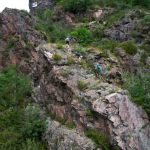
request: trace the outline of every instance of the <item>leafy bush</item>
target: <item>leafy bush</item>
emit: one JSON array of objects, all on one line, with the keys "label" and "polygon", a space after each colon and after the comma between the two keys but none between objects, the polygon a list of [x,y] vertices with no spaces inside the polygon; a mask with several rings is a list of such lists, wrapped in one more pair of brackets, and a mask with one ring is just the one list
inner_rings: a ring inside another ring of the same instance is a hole
[{"label": "leafy bush", "polygon": [[34,140],[30,139],[27,139],[22,145],[22,146],[21,150],[45,150],[45,146],[42,144],[40,143],[42,142],[37,141],[33,139]]},{"label": "leafy bush", "polygon": [[88,44],[92,42],[92,34],[87,28],[83,27],[78,27],[74,29],[75,30],[71,32],[71,34],[77,41],[78,42],[82,44]]},{"label": "leafy bush", "polygon": [[85,131],[86,136],[93,140],[95,143],[95,144],[99,145],[105,150],[109,150],[109,143],[107,137],[103,134],[99,132],[98,132],[94,129],[90,129],[90,128]]},{"label": "leafy bush", "polygon": [[3,106],[5,109],[11,107],[15,107],[21,103],[22,103],[26,96],[30,95],[31,88],[29,80],[30,79],[24,76],[25,75],[18,74],[16,70],[17,70],[15,66],[11,66],[7,68],[0,72],[0,100],[1,98],[0,103],[1,107]]},{"label": "leafy bush", "polygon": [[144,22],[147,22],[145,23],[150,22],[150,15],[146,15],[144,18]]},{"label": "leafy bush", "polygon": [[36,22],[35,29],[40,31],[46,35],[48,40],[48,41],[53,42],[58,42],[63,41],[64,43],[64,40],[69,33],[70,33],[71,29],[71,28],[67,26],[67,25],[62,22],[54,22],[52,19],[52,11],[48,9],[44,10],[45,9],[38,9],[38,12],[36,18]]},{"label": "leafy bush", "polygon": [[87,83],[86,84],[83,80],[79,80],[78,83],[78,88],[83,91],[83,90],[87,89],[88,86]]},{"label": "leafy bush", "polygon": [[134,6],[139,5],[140,6],[149,7],[150,5],[150,0],[141,0],[143,1],[139,0],[132,0],[132,5]]},{"label": "leafy bush", "polygon": [[138,76],[134,75],[130,73],[125,73],[123,79],[124,77],[125,82],[124,83],[124,88],[125,88],[129,91],[131,98],[131,100],[137,104],[142,106],[148,114],[150,118],[150,89],[149,91],[150,83],[150,73],[148,73],[142,74],[142,73]]},{"label": "leafy bush", "polygon": [[127,41],[120,44],[122,45],[120,45],[126,52],[127,53],[131,55],[133,55],[137,53],[137,47],[133,41]]},{"label": "leafy bush", "polygon": [[31,94],[31,89],[30,82],[29,78],[17,72],[17,68],[15,66],[11,66],[1,71],[0,72],[0,110],[1,114],[0,121],[0,149],[3,150],[15,150],[22,149],[21,145],[27,140],[32,138],[36,140],[36,141],[40,139],[41,139],[42,132],[44,132],[45,127],[44,123],[44,119],[42,119],[41,120],[39,111],[33,111],[36,110],[34,106],[31,112],[31,109],[30,111],[25,109],[27,104],[27,99],[29,99]]},{"label": "leafy bush", "polygon": [[86,11],[92,4],[92,0],[63,0],[62,3],[63,7],[64,5],[65,10],[73,13],[82,13]]},{"label": "leafy bush", "polygon": [[24,126],[22,130],[23,137],[27,139],[28,138],[35,139],[37,139],[35,138],[40,139],[40,137],[45,130],[46,125],[45,123],[45,119],[44,117],[40,117],[40,110],[38,106],[28,105],[25,110],[24,115],[24,123],[23,127]]}]

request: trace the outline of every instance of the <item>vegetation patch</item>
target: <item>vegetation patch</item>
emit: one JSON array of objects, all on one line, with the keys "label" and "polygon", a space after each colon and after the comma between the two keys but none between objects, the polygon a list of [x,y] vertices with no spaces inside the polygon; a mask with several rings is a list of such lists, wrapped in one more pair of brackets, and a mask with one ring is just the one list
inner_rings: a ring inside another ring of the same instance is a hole
[{"label": "vegetation patch", "polygon": [[92,4],[92,0],[62,0],[61,2],[66,11],[68,11],[76,14],[79,13],[84,13]]},{"label": "vegetation patch", "polygon": [[124,84],[124,88],[128,90],[130,94],[131,98],[132,101],[137,104],[142,106],[145,110],[149,116],[150,118],[150,89],[149,91],[150,83],[150,73],[142,73],[139,75],[138,76],[130,73],[126,73],[123,75],[123,79],[125,80]]},{"label": "vegetation patch", "polygon": [[96,144],[101,147],[105,150],[109,150],[109,143],[107,138],[104,134],[99,132],[94,129],[89,128],[89,129],[86,130],[85,133],[86,136],[94,141],[95,143]]},{"label": "vegetation patch", "polygon": [[73,57],[73,55],[72,57],[71,55],[67,57],[67,65],[71,65],[75,63],[75,61]]},{"label": "vegetation patch", "polygon": [[88,84],[83,81],[84,80],[79,80],[78,83],[78,88],[82,91],[88,88]]},{"label": "vegetation patch", "polygon": [[52,56],[55,61],[58,61],[62,59],[61,55],[58,53],[54,53],[53,56]]},{"label": "vegetation patch", "polygon": [[86,44],[90,44],[92,41],[92,34],[87,28],[83,27],[79,27],[75,28],[71,33],[71,36],[75,38],[78,43],[86,45]]},{"label": "vegetation patch", "polygon": [[137,53],[137,47],[133,41],[126,41],[122,43],[121,42],[120,47],[123,48],[126,52],[127,53],[131,55],[133,55]]},{"label": "vegetation patch", "polygon": [[33,147],[33,150],[45,150],[45,144],[43,143],[41,138],[44,131],[45,131],[46,125],[45,118],[40,117],[40,111],[39,107],[31,104],[29,104],[30,97],[31,93],[31,89],[30,82],[29,78],[17,72],[17,68],[14,66],[9,66],[0,72],[0,110],[1,114],[0,121],[0,149],[3,150],[12,150],[25,149],[28,147]]}]

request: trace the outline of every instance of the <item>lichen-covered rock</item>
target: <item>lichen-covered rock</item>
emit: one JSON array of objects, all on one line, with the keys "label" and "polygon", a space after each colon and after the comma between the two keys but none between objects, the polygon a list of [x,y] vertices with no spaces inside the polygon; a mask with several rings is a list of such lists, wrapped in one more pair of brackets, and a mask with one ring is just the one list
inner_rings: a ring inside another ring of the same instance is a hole
[{"label": "lichen-covered rock", "polygon": [[[45,138],[48,142],[48,144],[49,150],[72,150],[70,149],[79,150],[90,150],[97,149],[95,144],[82,133],[79,131],[75,129],[69,130],[71,129],[67,129],[65,126],[61,126],[58,122],[50,120],[49,120],[48,124],[48,128],[45,134]],[[101,150],[100,148],[97,150]]]},{"label": "lichen-covered rock", "polygon": [[137,21],[137,15],[138,15],[136,11],[133,11],[126,15],[117,22],[116,22],[109,28],[104,31],[104,35],[109,38],[111,39],[123,41],[131,39],[133,37],[130,34],[134,29],[136,26],[138,22]]},{"label": "lichen-covered rock", "polygon": [[[20,10],[6,8],[1,14],[0,12],[0,27],[1,25],[0,32],[0,37],[3,39],[8,41],[11,40],[17,45],[18,45],[18,48],[22,48],[26,44],[30,44],[36,46],[40,44],[43,39],[44,41],[44,36],[35,30],[34,27],[33,21],[30,15],[25,11],[18,11]],[[27,43],[24,43],[25,42]]]},{"label": "lichen-covered rock", "polygon": [[112,139],[116,140],[116,141],[121,149],[126,150],[134,149],[135,150],[149,150],[150,146],[150,141],[149,143],[150,137],[150,123],[148,117],[144,111],[143,112],[142,108],[137,106],[130,101],[127,95],[122,92],[120,93],[114,93],[110,95],[106,96],[104,100],[96,100],[93,104],[93,109],[101,115],[106,117],[109,121],[109,128]]}]

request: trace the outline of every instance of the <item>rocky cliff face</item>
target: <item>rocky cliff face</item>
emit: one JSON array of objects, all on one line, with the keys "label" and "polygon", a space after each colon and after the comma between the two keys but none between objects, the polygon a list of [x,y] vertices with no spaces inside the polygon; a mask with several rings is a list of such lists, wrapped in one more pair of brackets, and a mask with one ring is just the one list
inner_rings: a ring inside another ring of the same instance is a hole
[{"label": "rocky cliff face", "polygon": [[39,9],[43,8],[41,9],[45,8],[49,8],[53,5],[54,1],[55,0],[29,0],[29,8],[32,14],[35,12],[33,11],[37,11],[35,10],[39,8]]},{"label": "rocky cliff face", "polygon": [[[44,39],[43,35],[34,30],[32,21],[30,15],[21,11],[6,9],[0,14],[0,26],[1,24],[0,33],[1,33],[0,40],[1,44],[0,53],[0,67],[2,68],[8,64],[14,64],[18,65],[20,72],[31,76],[33,84],[33,92],[32,96],[35,102],[39,104],[44,111],[53,119],[62,122],[66,125],[74,125],[77,129],[67,129],[67,127],[61,125],[57,122],[49,119],[47,132],[46,132],[44,137],[47,141],[50,149],[65,149],[70,150],[73,146],[77,150],[83,150],[81,149],[89,150],[105,148],[112,149],[112,146],[118,145],[121,150],[128,150],[132,149],[137,150],[149,150],[150,144],[149,142],[150,138],[150,123],[147,115],[142,108],[137,106],[130,101],[127,95],[127,92],[112,84],[107,83],[104,79],[100,80],[96,79],[92,71],[88,68],[82,65],[81,61],[72,53],[66,55],[67,48],[58,49],[56,44],[40,44]],[[85,136],[87,129],[93,129],[100,137],[105,134],[105,138],[109,142],[100,142],[98,146]],[[93,55],[97,56],[99,53],[93,49],[89,49],[84,60],[85,61],[95,62]],[[115,61],[106,58],[102,58],[108,66],[114,62],[114,68],[115,66]],[[73,63],[69,63],[67,59],[73,56]],[[12,45],[8,45],[11,41]],[[104,143],[108,145],[103,146]],[[35,49],[38,44],[39,46]]]}]

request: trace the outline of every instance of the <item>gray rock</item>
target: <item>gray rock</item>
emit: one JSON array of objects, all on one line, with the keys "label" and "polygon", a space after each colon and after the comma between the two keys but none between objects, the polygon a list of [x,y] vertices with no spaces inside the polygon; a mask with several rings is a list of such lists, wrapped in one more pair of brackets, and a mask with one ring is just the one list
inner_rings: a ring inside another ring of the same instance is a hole
[{"label": "gray rock", "polygon": [[137,150],[149,150],[150,146],[150,123],[147,115],[142,109],[142,108],[137,106],[130,101],[127,95],[123,95],[119,92],[120,93],[114,93],[105,97],[107,100],[107,104],[105,101],[101,101],[97,100],[93,103],[93,110],[106,117],[106,115],[109,121],[109,130],[113,132],[109,133],[111,134],[112,139],[117,141],[118,144],[121,149],[126,150],[134,149]]},{"label": "gray rock", "polygon": [[81,132],[75,129],[71,130],[67,129],[66,127],[62,126],[57,122],[49,119],[48,122],[48,128],[45,134],[45,138],[48,142],[49,150],[55,150],[53,149],[60,150],[73,150],[71,149],[78,150],[91,150],[96,149],[96,145]]}]

